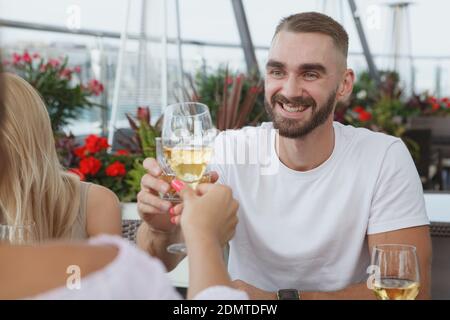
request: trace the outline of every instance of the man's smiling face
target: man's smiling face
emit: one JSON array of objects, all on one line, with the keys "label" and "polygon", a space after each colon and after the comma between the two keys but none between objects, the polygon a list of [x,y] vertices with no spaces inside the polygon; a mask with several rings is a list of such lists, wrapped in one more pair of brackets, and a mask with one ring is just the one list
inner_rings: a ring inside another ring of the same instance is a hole
[{"label": "man's smiling face", "polygon": [[331,117],[336,103],[336,93],[346,68],[345,57],[335,46],[331,37],[318,33],[298,33],[287,31],[280,31],[273,39],[266,67],[265,86],[266,109],[273,121],[275,129],[279,129],[280,135],[292,138],[304,137]]}]

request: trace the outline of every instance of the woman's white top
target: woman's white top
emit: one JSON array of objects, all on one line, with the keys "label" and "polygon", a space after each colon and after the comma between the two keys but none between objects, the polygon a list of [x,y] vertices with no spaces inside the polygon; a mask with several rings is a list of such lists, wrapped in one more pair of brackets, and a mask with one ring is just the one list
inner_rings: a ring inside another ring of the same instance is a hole
[{"label": "woman's white top", "polygon": [[[33,297],[31,299],[178,299],[182,298],[171,284],[163,264],[157,259],[142,251],[128,241],[116,236],[102,235],[89,240],[90,245],[113,245],[118,247],[119,251],[115,259],[103,268],[84,277],[76,279],[76,272],[69,274],[66,286],[57,288]],[[222,286],[216,286],[205,289],[194,298],[200,300],[249,299],[245,292]],[[79,270],[82,276],[84,270]],[[77,270],[75,266],[72,270]]]}]

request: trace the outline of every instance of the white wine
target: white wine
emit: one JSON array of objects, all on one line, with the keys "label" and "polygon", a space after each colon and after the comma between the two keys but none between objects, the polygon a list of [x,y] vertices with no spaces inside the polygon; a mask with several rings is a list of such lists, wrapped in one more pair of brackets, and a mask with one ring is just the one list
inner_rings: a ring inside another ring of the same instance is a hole
[{"label": "white wine", "polygon": [[176,147],[174,148],[164,148],[164,155],[177,178],[194,186],[200,181],[212,156],[213,151],[211,147],[183,148]]},{"label": "white wine", "polygon": [[420,285],[419,283],[410,280],[393,278],[381,278],[379,281],[375,280],[373,286],[373,290],[375,294],[379,300],[414,300],[418,294]]}]

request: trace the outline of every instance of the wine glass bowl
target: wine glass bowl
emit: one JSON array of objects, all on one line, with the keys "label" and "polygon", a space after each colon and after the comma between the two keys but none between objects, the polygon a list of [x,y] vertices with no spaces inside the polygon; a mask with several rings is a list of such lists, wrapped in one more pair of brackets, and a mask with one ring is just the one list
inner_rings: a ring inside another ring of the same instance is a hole
[{"label": "wine glass bowl", "polygon": [[419,293],[420,285],[420,278],[418,262],[415,247],[410,245],[394,244],[384,244],[375,246],[372,252],[372,266],[376,267],[375,276],[372,284],[374,293],[379,300],[414,300]]},{"label": "wine glass bowl", "polygon": [[207,106],[203,104],[194,102],[185,102],[168,106],[164,112],[164,117],[162,129],[162,145],[164,158],[171,172],[179,179],[189,184],[194,188],[198,183],[206,171],[206,168],[212,157],[213,150],[212,145],[217,132],[212,123],[212,120]]}]

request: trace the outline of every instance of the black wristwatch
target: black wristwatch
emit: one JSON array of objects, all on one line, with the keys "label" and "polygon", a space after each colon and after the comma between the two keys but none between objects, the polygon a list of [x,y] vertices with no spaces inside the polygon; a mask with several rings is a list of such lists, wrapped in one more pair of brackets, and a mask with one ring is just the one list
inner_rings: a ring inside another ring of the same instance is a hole
[{"label": "black wristwatch", "polygon": [[278,300],[300,300],[300,293],[298,290],[294,289],[280,289],[279,291],[278,289],[277,296]]}]

